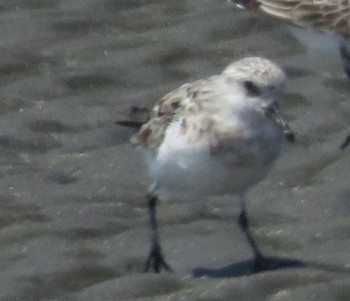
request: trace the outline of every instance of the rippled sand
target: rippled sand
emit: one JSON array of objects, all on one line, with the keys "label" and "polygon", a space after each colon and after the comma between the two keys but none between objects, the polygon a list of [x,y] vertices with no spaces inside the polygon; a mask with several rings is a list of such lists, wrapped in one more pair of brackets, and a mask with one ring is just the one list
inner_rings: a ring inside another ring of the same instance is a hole
[{"label": "rippled sand", "polygon": [[[289,28],[275,20],[235,9],[225,1],[199,0],[167,1],[95,0],[84,1],[52,0],[23,1],[13,0],[0,3],[0,176],[0,300],[311,300],[347,300],[350,294],[350,280],[347,268],[350,263],[350,190],[349,186],[350,150],[340,151],[339,146],[349,130],[350,104],[350,85],[344,74],[336,49],[313,47],[316,36],[306,31],[308,45],[299,42]],[[142,273],[149,245],[147,210],[143,195],[150,181],[141,159],[127,142],[132,130],[117,127],[114,122],[125,117],[129,105],[147,106],[164,94],[184,82],[202,78],[219,71],[232,60],[248,55],[265,56],[281,64],[289,76],[284,108],[297,134],[297,143],[286,145],[281,157],[268,177],[250,192],[248,208],[255,237],[264,253],[277,261],[276,270],[251,275],[250,249],[236,224],[239,205],[232,197],[210,200],[200,207],[197,202],[182,203],[175,200],[159,205],[161,238],[167,259],[176,272],[158,275]],[[292,267],[287,263],[299,263]]]}]

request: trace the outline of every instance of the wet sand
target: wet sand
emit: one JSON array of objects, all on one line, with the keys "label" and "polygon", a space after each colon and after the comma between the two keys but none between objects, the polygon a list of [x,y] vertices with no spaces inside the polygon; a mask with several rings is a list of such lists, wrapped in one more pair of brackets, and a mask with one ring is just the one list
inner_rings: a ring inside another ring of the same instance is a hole
[{"label": "wet sand", "polygon": [[[303,31],[307,38],[300,42],[287,25],[266,17],[235,9],[225,1],[201,0],[159,1],[90,0],[86,1],[50,0],[25,1],[13,0],[0,4],[0,207],[0,300],[211,300],[347,300],[350,295],[349,265],[350,261],[350,190],[349,186],[350,150],[340,151],[339,146],[349,131],[350,103],[350,84],[345,76],[336,48],[312,46],[319,36]],[[236,223],[239,207],[235,197],[185,202],[176,199],[159,205],[160,232],[166,258],[175,270],[173,274],[144,274],[143,269],[149,245],[147,208],[143,196],[150,181],[140,155],[127,143],[132,130],[116,126],[114,121],[125,118],[127,109],[131,105],[149,106],[167,92],[183,83],[220,72],[229,62],[248,55],[265,56],[281,64],[289,78],[283,108],[297,134],[296,144],[286,143],[280,158],[267,178],[248,194],[248,210],[254,235],[262,251],[277,263],[276,269],[256,274],[251,273],[251,252]]]}]

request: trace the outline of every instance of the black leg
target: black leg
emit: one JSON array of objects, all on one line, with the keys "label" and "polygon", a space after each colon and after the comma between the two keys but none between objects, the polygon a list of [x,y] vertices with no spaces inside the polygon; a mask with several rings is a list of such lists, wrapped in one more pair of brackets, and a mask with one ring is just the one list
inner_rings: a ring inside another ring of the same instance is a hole
[{"label": "black leg", "polygon": [[[339,48],[340,53],[343,64],[343,69],[344,67],[345,72],[349,79],[350,79],[350,42],[348,39],[342,38]],[[350,143],[350,134],[349,134],[344,141],[340,146],[340,149],[345,149]]]},{"label": "black leg", "polygon": [[345,149],[350,143],[350,134],[349,134],[341,145],[340,147],[341,149]]},{"label": "black leg", "polygon": [[343,63],[343,67],[349,79],[350,77],[350,42],[346,39],[343,38],[339,47],[339,49],[341,57]]},{"label": "black leg", "polygon": [[238,222],[241,229],[247,238],[249,244],[253,252],[254,256],[254,272],[265,271],[263,270],[268,270],[270,265],[269,264],[268,260],[263,256],[257,244],[250,231],[249,227],[249,223],[246,211],[246,208],[244,196],[240,196],[241,202],[241,212],[239,216]]},{"label": "black leg", "polygon": [[161,270],[163,268],[169,272],[172,272],[172,268],[168,265],[164,259],[159,241],[158,226],[156,216],[156,209],[158,198],[154,193],[150,193],[146,195],[147,199],[150,219],[151,231],[152,231],[151,235],[151,247],[145,266],[145,271],[148,272],[152,268],[158,274]]}]

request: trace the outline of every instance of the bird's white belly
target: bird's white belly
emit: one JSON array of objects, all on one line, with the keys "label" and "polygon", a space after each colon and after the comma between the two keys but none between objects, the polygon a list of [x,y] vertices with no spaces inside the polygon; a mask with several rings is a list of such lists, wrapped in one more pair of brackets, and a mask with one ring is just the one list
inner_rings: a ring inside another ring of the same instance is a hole
[{"label": "bird's white belly", "polygon": [[249,187],[255,184],[264,177],[270,168],[270,165],[258,168],[254,166],[243,166],[239,167],[232,165],[225,166],[221,164],[223,162],[217,162],[211,159],[205,162],[196,160],[190,163],[186,160],[188,164],[184,164],[183,160],[177,160],[175,157],[174,161],[159,165],[154,171],[154,175],[159,191],[165,193],[170,196],[174,196],[178,197],[185,196],[203,197],[208,196],[216,196],[230,194],[235,194],[246,191]]},{"label": "bird's white belly", "polygon": [[272,165],[272,161],[277,157],[279,150],[279,145],[275,153],[267,154],[272,158],[266,163],[266,154],[262,153],[249,154],[243,157],[239,156],[235,153],[227,154],[223,157],[213,156],[206,152],[176,151],[169,153],[166,160],[156,160],[151,163],[151,174],[156,181],[159,193],[164,193],[170,197],[197,197],[216,196],[242,193],[265,177]]},{"label": "bird's white belly", "polygon": [[[259,116],[254,112],[248,115],[249,123],[243,120],[231,118],[229,128],[234,133],[223,141],[223,149],[218,149],[217,153],[211,153],[212,146],[210,142],[209,133],[203,134],[197,140],[193,141],[186,136],[181,134],[180,122],[171,124],[168,129],[164,140],[156,156],[150,163],[151,174],[157,183],[157,189],[160,193],[164,192],[170,197],[174,196],[197,197],[216,196],[242,193],[265,177],[279,153],[283,137],[281,130],[271,122]],[[241,124],[245,125],[244,131],[235,130],[240,128]]]}]

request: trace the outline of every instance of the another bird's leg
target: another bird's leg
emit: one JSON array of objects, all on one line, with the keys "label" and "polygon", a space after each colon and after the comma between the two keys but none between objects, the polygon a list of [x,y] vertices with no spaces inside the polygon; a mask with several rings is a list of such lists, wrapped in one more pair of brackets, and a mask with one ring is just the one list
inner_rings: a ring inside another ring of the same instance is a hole
[{"label": "another bird's leg", "polygon": [[149,214],[150,218],[151,234],[151,247],[145,266],[145,272],[149,271],[151,267],[156,273],[160,272],[162,268],[163,268],[171,273],[172,269],[165,261],[163,257],[159,239],[158,225],[156,215],[156,208],[158,200],[158,196],[153,191],[146,194],[146,198],[147,198]]},{"label": "another bird's leg", "polygon": [[341,149],[345,149],[350,143],[350,134],[349,134],[341,145],[340,147]]},{"label": "another bird's leg", "polygon": [[342,38],[339,48],[340,53],[343,64],[343,68],[344,68],[346,75],[347,73],[348,78],[350,78],[350,42],[348,39]]},{"label": "another bird's leg", "polygon": [[257,244],[252,235],[249,228],[249,223],[247,215],[246,208],[245,196],[242,194],[240,197],[241,212],[239,218],[239,224],[242,230],[246,236],[249,244],[254,254],[254,256],[255,262],[257,266],[263,261],[264,257],[258,247]]},{"label": "another bird's leg", "polygon": [[[347,73],[348,78],[350,78],[350,40],[348,39],[342,38],[341,41],[339,48],[340,53],[343,64],[343,68],[344,68],[346,75]],[[340,149],[345,149],[350,143],[350,133],[345,139],[343,143],[340,145]]]}]

